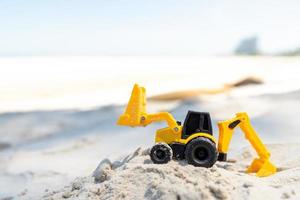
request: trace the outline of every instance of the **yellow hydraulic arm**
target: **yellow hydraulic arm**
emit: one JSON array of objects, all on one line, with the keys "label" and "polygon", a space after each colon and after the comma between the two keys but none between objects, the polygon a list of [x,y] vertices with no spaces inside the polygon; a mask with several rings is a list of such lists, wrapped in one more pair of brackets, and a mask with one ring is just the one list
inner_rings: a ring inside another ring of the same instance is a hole
[{"label": "yellow hydraulic arm", "polygon": [[269,157],[270,159],[270,154],[254,129],[251,124],[248,115],[245,113],[237,113],[235,118],[226,121],[222,121],[218,123],[219,130],[219,134],[218,149],[220,155],[226,155],[228,150],[228,149],[233,133],[235,127],[238,125],[245,134],[246,140],[247,138],[257,153],[259,157],[253,160],[251,164],[246,171],[249,173],[256,173],[257,176],[261,177],[270,175],[276,173],[276,167],[270,162]]},{"label": "yellow hydraulic arm", "polygon": [[117,123],[118,125],[131,126],[133,127],[138,126],[146,126],[151,123],[153,122],[160,121],[165,121],[171,129],[172,128],[176,133],[179,129],[179,128],[176,121],[172,115],[170,113],[166,112],[161,112],[153,114],[148,114],[146,111],[146,105],[145,88],[141,87],[140,87],[136,84],[135,84],[129,101],[125,111],[120,117]]}]

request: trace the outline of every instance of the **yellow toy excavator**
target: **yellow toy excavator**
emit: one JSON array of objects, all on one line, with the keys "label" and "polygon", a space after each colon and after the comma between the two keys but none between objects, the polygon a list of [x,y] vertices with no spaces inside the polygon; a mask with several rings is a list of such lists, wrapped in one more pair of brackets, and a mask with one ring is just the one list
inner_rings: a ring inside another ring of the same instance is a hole
[{"label": "yellow toy excavator", "polygon": [[140,126],[147,126],[153,122],[164,121],[168,124],[168,127],[157,130],[155,139],[155,143],[150,152],[150,156],[153,163],[162,164],[169,162],[172,158],[177,159],[186,159],[187,162],[195,166],[206,167],[212,167],[216,161],[226,161],[228,149],[235,127],[239,126],[257,153],[259,157],[253,160],[253,161],[246,171],[248,173],[256,173],[257,176],[262,177],[271,175],[276,173],[276,167],[269,161],[270,154],[251,125],[249,117],[246,113],[237,113],[235,118],[225,121],[218,122],[219,132],[219,139],[217,143],[213,135],[210,113],[202,112],[188,111],[186,118],[183,125],[179,122],[175,120],[173,116],[167,112],[161,112],[153,114],[148,114],[146,111],[146,103],[145,88],[141,87],[135,84],[129,101],[124,114],[121,115],[117,123],[119,125],[129,126],[133,127]]}]

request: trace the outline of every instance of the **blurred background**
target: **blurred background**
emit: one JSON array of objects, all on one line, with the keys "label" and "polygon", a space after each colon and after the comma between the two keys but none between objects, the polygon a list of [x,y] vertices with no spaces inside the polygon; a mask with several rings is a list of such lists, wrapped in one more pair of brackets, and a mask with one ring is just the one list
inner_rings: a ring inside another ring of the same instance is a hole
[{"label": "blurred background", "polygon": [[[50,1],[20,0],[0,0],[0,199],[19,198],[26,194],[33,198],[40,198],[45,190],[58,188],[77,177],[91,174],[101,160],[107,157],[113,159],[123,156],[139,147],[148,148],[153,144],[155,130],[166,125],[157,123],[144,128],[116,127],[116,120],[123,111],[128,101],[134,82],[146,87],[149,100],[147,105],[150,113],[165,110],[172,113],[178,121],[183,121],[188,110],[204,111],[210,112],[213,119],[215,136],[218,136],[217,121],[232,118],[236,112],[248,112],[256,129],[265,143],[287,143],[300,141],[298,130],[298,114],[300,109],[300,2],[295,0],[275,1],[268,0],[252,1],[235,1],[231,0],[213,1],[192,0],[186,1],[138,1],[54,0]],[[231,148],[239,149],[248,144],[241,132],[237,131]]]}]

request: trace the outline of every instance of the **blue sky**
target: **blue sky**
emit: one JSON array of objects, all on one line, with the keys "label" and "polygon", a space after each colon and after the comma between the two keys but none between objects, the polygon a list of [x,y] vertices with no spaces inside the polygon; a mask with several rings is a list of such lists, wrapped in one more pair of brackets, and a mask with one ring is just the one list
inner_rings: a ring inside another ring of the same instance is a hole
[{"label": "blue sky", "polygon": [[146,0],[142,1],[132,0],[80,0],[45,0],[41,1],[35,0],[0,0],[0,56],[53,55],[196,55],[219,54],[229,54],[242,38],[254,35],[259,36],[261,49],[266,52],[273,52],[300,47],[300,2],[295,0],[259,0],[255,1],[239,0],[212,0],[208,1],[198,0],[189,0],[185,1],[175,0]]}]

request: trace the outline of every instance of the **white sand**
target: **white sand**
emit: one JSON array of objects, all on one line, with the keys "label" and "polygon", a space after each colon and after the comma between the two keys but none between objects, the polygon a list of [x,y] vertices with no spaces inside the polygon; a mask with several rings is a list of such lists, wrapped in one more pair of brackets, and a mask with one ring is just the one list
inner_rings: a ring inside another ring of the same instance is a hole
[{"label": "white sand", "polygon": [[[89,177],[87,178],[78,178],[83,180],[83,190],[81,195],[87,195],[89,186],[98,188],[111,183],[112,192],[123,191],[126,180],[120,179],[122,173],[126,177],[127,171],[122,171],[124,166],[128,166],[128,170],[144,171],[148,167],[156,169],[171,176],[176,165],[180,171],[194,169],[186,174],[199,184],[195,191],[207,192],[206,183],[215,184],[214,180],[206,180],[204,172],[215,173],[205,169],[195,169],[191,166],[184,167],[176,162],[171,163],[171,167],[148,164],[143,165],[144,161],[149,162],[149,156],[137,156],[130,162],[120,167],[108,171],[115,176],[107,176],[113,178],[100,184],[94,184],[91,174],[103,158],[115,160],[121,155],[125,155],[133,151],[138,147],[147,148],[153,145],[154,134],[155,130],[165,126],[164,124],[154,124],[145,128],[135,128],[119,127],[115,125],[116,120],[124,108],[111,106],[88,111],[72,111],[38,112],[4,114],[0,115],[0,132],[2,147],[0,154],[0,198],[31,199],[40,199],[44,196],[51,195],[53,191],[58,191],[55,197],[61,197],[65,190],[69,194],[70,186],[67,186],[77,177]],[[238,172],[251,162],[248,151],[239,153],[239,149],[245,146],[249,147],[249,143],[244,138],[241,132],[237,130],[233,138],[231,147],[228,157],[236,159],[242,156],[238,163],[222,166],[217,165],[217,171],[223,171],[221,178],[230,181],[229,185],[237,188],[250,178],[254,186],[248,189],[254,199],[254,195],[259,195],[266,190],[267,195],[275,195],[270,199],[285,197],[295,197],[293,193],[300,194],[297,190],[299,177],[298,171],[300,162],[299,153],[299,145],[290,145],[291,141],[300,144],[300,137],[298,133],[298,114],[300,110],[299,103],[300,91],[293,92],[242,98],[223,97],[206,100],[182,102],[170,110],[177,120],[183,120],[188,109],[206,111],[210,111],[212,116],[215,137],[218,137],[216,125],[217,121],[231,118],[236,111],[250,111],[252,123],[264,142],[281,144],[270,146],[273,161],[284,170],[272,177],[261,179]],[[148,173],[141,175],[138,182],[132,177],[132,183],[128,183],[128,191],[137,184],[151,185],[153,180]],[[242,198],[248,199],[242,186],[240,194],[234,190]],[[145,192],[143,188],[134,193],[142,196]],[[106,186],[108,191],[103,190],[103,195],[108,192],[110,187]],[[157,107],[149,103],[149,108]],[[184,182],[179,184],[191,187]],[[169,195],[168,189],[162,190]],[[170,182],[168,178],[162,181]],[[173,183],[170,187],[177,187]],[[199,173],[201,178],[196,178]],[[277,187],[272,187],[273,182]],[[258,187],[263,187],[262,192]]]},{"label": "white sand", "polygon": [[[137,149],[134,153],[121,160],[116,161],[112,163],[107,159],[103,160],[94,172],[93,176],[83,177],[75,179],[72,183],[57,191],[46,191],[43,197],[45,199],[173,199],[259,199],[300,199],[300,156],[292,152],[299,152],[300,148],[300,144],[291,144],[287,145],[270,145],[269,147],[274,154],[273,160],[279,168],[279,172],[272,176],[264,178],[259,178],[252,174],[243,173],[246,165],[255,155],[253,151],[248,149],[244,149],[235,158],[237,163],[222,162],[218,162],[211,168],[194,167],[185,163],[185,161],[171,161],[170,163],[161,165],[153,164],[150,159],[148,154],[148,150]],[[294,155],[287,159],[286,155]]]},{"label": "white sand", "polygon": [[[258,199],[264,195],[266,199],[290,198],[299,199],[299,146],[289,144],[292,142],[300,144],[299,123],[298,117],[300,110],[300,77],[299,58],[252,57],[168,58],[136,58],[132,57],[116,58],[38,58],[0,59],[1,78],[0,93],[0,112],[9,111],[31,111],[23,113],[0,113],[0,199],[40,199],[44,196],[59,198],[63,196],[76,199],[76,193],[85,200],[90,190],[100,194],[101,198],[94,194],[90,195],[99,199],[115,194],[128,196],[135,195],[143,198],[147,190],[146,197],[171,197],[185,199],[185,197],[204,197],[213,198],[218,194],[239,199]],[[155,130],[166,125],[158,123],[144,128],[117,127],[115,122],[125,107],[113,106],[97,107],[108,104],[121,104],[127,102],[133,82],[137,82],[146,87],[149,96],[178,90],[204,88],[215,88],[251,75],[262,78],[265,84],[238,88],[226,94],[180,102],[149,103],[149,112],[156,112],[160,110],[169,110],[177,120],[183,121],[188,110],[209,111],[213,120],[214,135],[218,139],[217,121],[232,118],[235,112],[245,111],[249,113],[253,125],[265,143],[280,144],[270,146],[273,160],[283,171],[271,177],[261,179],[238,172],[251,162],[247,148],[240,153],[239,149],[249,145],[238,129],[233,138],[229,156],[238,160],[237,163],[218,164],[212,169],[195,168],[174,162],[164,166],[151,165],[148,156],[136,156],[130,161],[118,167],[108,165],[106,180],[102,183],[95,184],[92,175],[99,162],[105,158],[116,160],[119,156],[128,154],[139,147],[148,148],[153,144]],[[48,110],[39,112],[35,109]],[[74,185],[70,184],[77,177]],[[152,70],[145,73],[146,68]],[[152,84],[159,80],[160,84]],[[188,193],[183,188],[188,187]]]}]

